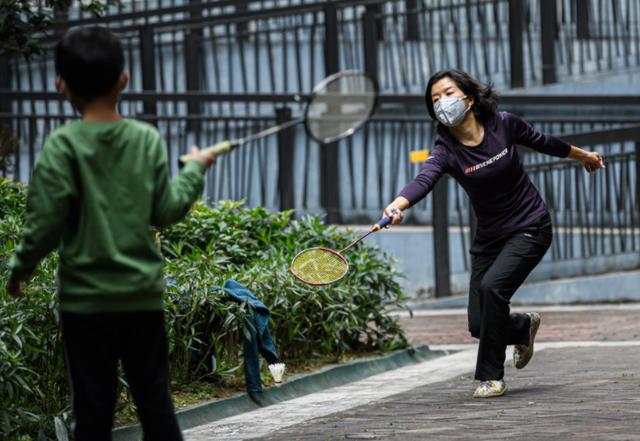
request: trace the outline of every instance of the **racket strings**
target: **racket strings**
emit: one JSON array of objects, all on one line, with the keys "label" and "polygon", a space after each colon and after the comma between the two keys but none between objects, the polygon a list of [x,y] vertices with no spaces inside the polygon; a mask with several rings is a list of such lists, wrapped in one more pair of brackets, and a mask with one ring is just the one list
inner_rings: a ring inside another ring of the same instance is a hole
[{"label": "racket strings", "polygon": [[300,279],[306,283],[319,285],[331,283],[337,281],[345,275],[348,269],[348,264],[346,260],[338,254],[328,249],[316,248],[303,251],[294,258],[291,267],[292,272]]},{"label": "racket strings", "polygon": [[352,133],[369,118],[375,106],[377,91],[375,84],[370,78],[365,75],[359,73],[339,76],[314,90],[314,95],[307,108],[306,125],[313,137],[324,142],[330,142]]}]

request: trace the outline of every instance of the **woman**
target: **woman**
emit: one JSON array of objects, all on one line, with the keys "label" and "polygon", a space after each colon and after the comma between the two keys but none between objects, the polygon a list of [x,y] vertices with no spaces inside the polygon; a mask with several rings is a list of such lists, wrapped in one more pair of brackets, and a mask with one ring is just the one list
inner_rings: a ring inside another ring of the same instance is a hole
[{"label": "woman", "polygon": [[483,85],[459,69],[437,72],[428,82],[425,98],[428,112],[432,119],[438,121],[438,136],[430,156],[416,178],[403,188],[399,195],[384,211],[388,217],[393,209],[399,210],[392,223],[400,223],[403,218],[402,212],[425,197],[444,173],[451,175],[468,194],[477,217],[477,231],[470,251],[472,259],[468,312],[469,331],[479,342],[475,379],[481,381],[473,397],[490,397],[503,395],[507,389],[503,376],[506,346],[514,344],[514,365],[522,369],[532,357],[535,336],[540,323],[539,313],[510,314],[510,299],[534,267],[539,263],[551,244],[552,232],[550,218],[546,205],[527,175],[519,158],[515,144],[520,144],[549,155],[578,160],[590,174],[605,166],[602,157],[594,152],[588,152],[548,135],[539,132],[526,122],[513,114],[497,111],[497,97],[491,87]]}]

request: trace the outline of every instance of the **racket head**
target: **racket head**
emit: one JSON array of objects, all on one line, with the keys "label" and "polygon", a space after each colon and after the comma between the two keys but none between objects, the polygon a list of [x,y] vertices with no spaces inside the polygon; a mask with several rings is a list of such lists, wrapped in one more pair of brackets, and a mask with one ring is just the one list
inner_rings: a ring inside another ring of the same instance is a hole
[{"label": "racket head", "polygon": [[320,286],[334,283],[342,279],[347,273],[349,268],[349,264],[346,258],[336,251],[327,248],[319,247],[314,247],[302,251],[296,255],[292,261],[290,268],[291,273],[300,281],[306,284],[314,286]]},{"label": "racket head", "polygon": [[314,87],[304,115],[304,126],[307,133],[311,138],[322,144],[332,143],[351,135],[369,119],[375,110],[378,99],[378,86],[375,80],[364,72],[353,70],[346,70],[334,74],[326,78]]}]

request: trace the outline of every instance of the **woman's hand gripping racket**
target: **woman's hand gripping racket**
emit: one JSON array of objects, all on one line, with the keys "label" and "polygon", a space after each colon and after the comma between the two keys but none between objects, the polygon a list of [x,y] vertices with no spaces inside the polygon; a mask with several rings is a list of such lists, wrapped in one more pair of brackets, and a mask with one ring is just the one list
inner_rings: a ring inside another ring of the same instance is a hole
[{"label": "woman's hand gripping racket", "polygon": [[369,235],[390,225],[397,214],[397,210],[393,209],[392,214],[381,219],[372,226],[370,230],[339,251],[332,250],[327,248],[317,247],[306,249],[296,255],[291,264],[290,271],[296,278],[304,283],[315,286],[325,285],[335,283],[344,277],[347,273],[349,269],[349,265],[348,261],[343,254]]},{"label": "woman's hand gripping racket", "polygon": [[[351,135],[370,118],[376,107],[378,89],[374,80],[365,73],[357,71],[341,71],[326,78],[315,86],[307,103],[303,118],[293,120],[245,137],[234,140],[228,140],[221,142],[202,150],[201,153],[214,159],[228,153],[233,149],[246,143],[274,134],[303,122],[308,135],[321,144],[329,144]],[[182,155],[179,161],[184,162],[194,159],[189,155]]]}]

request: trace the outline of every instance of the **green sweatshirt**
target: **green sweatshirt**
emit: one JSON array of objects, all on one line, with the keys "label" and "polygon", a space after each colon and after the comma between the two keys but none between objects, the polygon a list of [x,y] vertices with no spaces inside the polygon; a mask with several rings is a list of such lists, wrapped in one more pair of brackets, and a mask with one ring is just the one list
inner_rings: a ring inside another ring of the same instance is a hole
[{"label": "green sweatshirt", "polygon": [[151,226],[163,227],[182,219],[202,191],[205,166],[197,161],[188,162],[179,175],[170,181],[165,145],[155,127],[134,120],[125,119],[114,122],[76,121],[59,128],[48,137],[38,158],[28,190],[27,209],[23,238],[11,263],[11,280],[26,280],[41,259],[57,247],[60,257],[58,270],[60,311],[81,313],[161,310],[164,285],[161,256],[156,246]]}]

